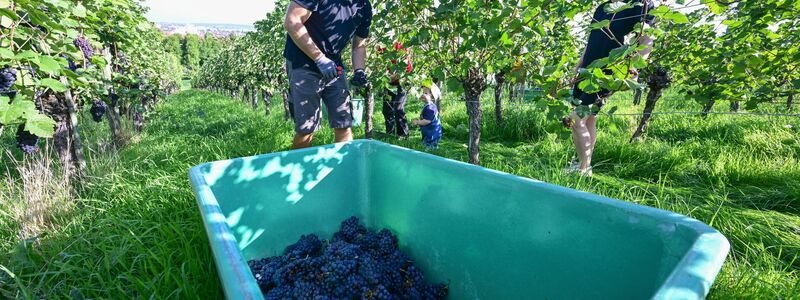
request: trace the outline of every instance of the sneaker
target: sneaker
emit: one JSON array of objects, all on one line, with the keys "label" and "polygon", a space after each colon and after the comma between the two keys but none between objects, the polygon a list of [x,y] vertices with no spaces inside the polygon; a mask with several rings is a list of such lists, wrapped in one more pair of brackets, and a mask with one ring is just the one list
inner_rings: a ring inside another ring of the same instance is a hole
[{"label": "sneaker", "polygon": [[593,173],[593,172],[591,167],[586,170],[581,170],[579,162],[573,159],[573,160],[569,166],[563,169],[564,174],[576,174],[576,173],[582,176],[591,177],[592,177]]}]

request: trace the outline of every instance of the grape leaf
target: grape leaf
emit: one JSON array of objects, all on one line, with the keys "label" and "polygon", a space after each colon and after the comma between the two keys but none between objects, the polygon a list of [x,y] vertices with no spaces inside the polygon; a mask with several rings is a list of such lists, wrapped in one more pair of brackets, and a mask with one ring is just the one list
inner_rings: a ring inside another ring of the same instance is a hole
[{"label": "grape leaf", "polygon": [[38,85],[52,89],[54,91],[59,92],[63,92],[67,90],[66,86],[60,82],[54,79],[48,78],[44,78],[46,79],[41,79],[38,83]]},{"label": "grape leaf", "polygon": [[604,11],[608,14],[615,14],[620,12],[626,9],[632,8],[635,6],[631,3],[627,3],[623,1],[619,1],[621,2],[611,2],[604,6]]},{"label": "grape leaf", "polygon": [[20,99],[14,100],[9,106],[7,102],[8,98],[3,96],[0,101],[6,104],[0,104],[0,123],[5,124],[10,124],[15,123],[20,121],[19,119],[24,116],[31,111],[36,112],[35,104],[31,101],[23,100]]},{"label": "grape leaf", "polygon": [[689,21],[688,17],[682,13],[672,9],[665,5],[661,5],[655,9],[650,11],[650,14],[654,16],[663,18],[674,22],[680,24],[688,23]]},{"label": "grape leaf", "polygon": [[594,30],[607,27],[610,25],[610,20],[602,20],[604,21],[597,22],[590,24],[589,28],[593,30]]},{"label": "grape leaf", "polygon": [[40,56],[38,61],[35,62],[39,67],[41,71],[48,73],[57,75],[59,70],[61,69],[61,65],[54,59],[48,56]]},{"label": "grape leaf", "polygon": [[5,48],[0,48],[0,58],[5,59],[9,59],[14,57],[14,53],[9,49]]},{"label": "grape leaf", "polygon": [[53,136],[56,124],[55,121],[43,114],[36,113],[36,114],[26,116],[27,119],[25,125],[25,129],[32,134],[44,138],[50,138]]},{"label": "grape leaf", "polygon": [[87,11],[85,7],[81,4],[79,3],[78,5],[73,8],[72,13],[76,16],[81,18],[85,18],[86,16]]}]

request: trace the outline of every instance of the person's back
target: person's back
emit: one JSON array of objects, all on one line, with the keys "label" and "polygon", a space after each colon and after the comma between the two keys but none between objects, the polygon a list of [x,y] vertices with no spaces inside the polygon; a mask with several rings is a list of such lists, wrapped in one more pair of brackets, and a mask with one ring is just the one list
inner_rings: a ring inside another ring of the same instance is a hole
[{"label": "person's back", "polygon": [[[354,35],[364,37],[368,35],[372,17],[371,4],[366,0],[292,0],[297,4],[313,12],[304,25],[315,45],[338,66],[344,66],[341,54],[352,40]],[[284,57],[292,63],[293,68],[306,67],[318,72],[319,70],[315,62],[302,51],[287,33]]]},{"label": "person's back", "polygon": [[421,126],[421,130],[423,138],[423,144],[427,148],[431,148],[435,149],[438,148],[438,144],[442,136],[442,127],[440,121],[440,117],[437,106],[432,102],[427,102],[422,110],[421,117],[424,120],[428,120],[431,122],[427,125]]},{"label": "person's back", "polygon": [[612,2],[606,2],[600,5],[595,11],[592,18],[592,24],[608,20],[610,25],[606,28],[595,29],[590,32],[585,52],[579,68],[585,68],[598,59],[604,58],[608,57],[613,49],[621,47],[625,44],[625,37],[632,32],[637,24],[644,22],[652,22],[654,17],[646,13],[655,8],[651,1],[633,0],[629,2],[619,1],[622,4],[631,5],[631,7],[615,12],[607,12],[606,10],[611,8]]}]

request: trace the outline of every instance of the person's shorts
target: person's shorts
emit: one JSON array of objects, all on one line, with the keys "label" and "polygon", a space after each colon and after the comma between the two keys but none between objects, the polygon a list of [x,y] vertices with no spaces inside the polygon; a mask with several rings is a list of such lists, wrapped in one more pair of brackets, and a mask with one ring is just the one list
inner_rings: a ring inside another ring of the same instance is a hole
[{"label": "person's shorts", "polygon": [[[586,93],[582,91],[579,87],[580,82],[576,82],[573,88],[572,96],[580,101],[580,105],[588,106],[589,105],[594,105],[598,109],[594,111],[599,111],[603,106],[607,98],[614,93],[606,89],[602,89],[598,92],[594,93]],[[603,73],[610,75],[611,71],[606,69]]]},{"label": "person's shorts", "polygon": [[347,77],[344,73],[335,79],[328,82],[323,81],[321,74],[306,68],[292,68],[291,62],[287,61],[286,65],[290,86],[289,101],[292,105],[295,124],[295,132],[303,134],[313,133],[320,129],[322,116],[321,111],[321,102],[324,101],[327,110],[330,127],[339,129],[350,128],[353,122],[352,109]]},{"label": "person's shorts", "polygon": [[580,104],[586,106],[590,105],[594,105],[600,108],[605,104],[605,100],[613,93],[605,89],[601,89],[599,92],[593,93],[584,93],[578,86],[576,83],[573,89],[573,98],[580,100]]}]

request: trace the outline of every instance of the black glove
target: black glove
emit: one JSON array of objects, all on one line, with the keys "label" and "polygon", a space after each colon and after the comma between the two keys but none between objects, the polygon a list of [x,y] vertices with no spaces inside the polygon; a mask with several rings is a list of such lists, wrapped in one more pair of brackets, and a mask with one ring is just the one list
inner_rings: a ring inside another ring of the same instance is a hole
[{"label": "black glove", "polygon": [[364,69],[356,69],[354,73],[353,77],[351,81],[353,85],[360,87],[365,87],[368,83],[368,79]]},{"label": "black glove", "polygon": [[337,74],[336,64],[328,58],[323,55],[320,59],[315,62],[320,71],[322,76],[324,80],[328,81],[338,77]]}]

